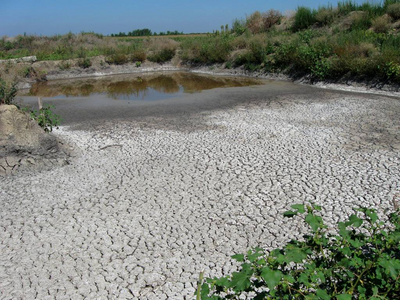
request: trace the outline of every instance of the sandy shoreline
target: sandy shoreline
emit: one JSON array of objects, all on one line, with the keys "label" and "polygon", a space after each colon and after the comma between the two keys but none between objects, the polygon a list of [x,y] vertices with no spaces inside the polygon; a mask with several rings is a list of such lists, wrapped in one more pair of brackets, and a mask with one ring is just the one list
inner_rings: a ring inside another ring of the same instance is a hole
[{"label": "sandy shoreline", "polygon": [[234,270],[230,256],[255,246],[276,247],[291,238],[299,236],[304,230],[302,223],[282,218],[282,214],[291,204],[313,201],[323,206],[323,214],[331,224],[350,213],[352,208],[359,205],[377,208],[380,214],[391,207],[392,196],[400,190],[400,101],[391,97],[340,92],[293,85],[288,86],[284,88],[263,86],[210,91],[165,105],[127,108],[121,104],[114,113],[106,108],[93,112],[92,121],[85,121],[85,114],[90,112],[89,108],[79,115],[66,106],[59,108],[71,114],[70,122],[54,134],[74,145],[76,152],[71,165],[40,172],[7,177],[0,184],[0,248],[0,299],[46,299],[192,299],[199,272],[204,269],[206,276],[218,276]]}]

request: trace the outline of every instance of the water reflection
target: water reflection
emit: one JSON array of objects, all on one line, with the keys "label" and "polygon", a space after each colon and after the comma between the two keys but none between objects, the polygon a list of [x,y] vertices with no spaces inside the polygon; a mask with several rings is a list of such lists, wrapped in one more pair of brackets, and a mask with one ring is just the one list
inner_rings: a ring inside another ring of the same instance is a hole
[{"label": "water reflection", "polygon": [[75,97],[87,97],[102,94],[112,99],[129,100],[157,100],[180,96],[184,93],[194,93],[209,89],[225,87],[236,87],[254,85],[260,84],[260,81],[253,79],[225,77],[215,77],[192,74],[193,73],[170,73],[168,74],[155,74],[143,76],[132,75],[128,76],[112,76],[93,79],[81,79],[62,81],[54,81],[35,84],[30,90],[28,95],[35,96],[56,98]]}]

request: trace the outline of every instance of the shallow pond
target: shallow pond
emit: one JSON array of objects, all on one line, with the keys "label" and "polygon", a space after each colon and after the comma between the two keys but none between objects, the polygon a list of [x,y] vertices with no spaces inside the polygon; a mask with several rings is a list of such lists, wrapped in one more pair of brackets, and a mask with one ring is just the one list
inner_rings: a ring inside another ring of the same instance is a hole
[{"label": "shallow pond", "polygon": [[161,100],[179,97],[188,93],[197,93],[202,91],[216,88],[249,86],[262,84],[262,80],[236,77],[220,77],[192,74],[194,73],[177,72],[179,73],[160,73],[144,75],[126,75],[110,76],[99,78],[64,80],[45,82],[36,84],[27,92],[20,96],[35,96],[56,99],[63,99],[73,97],[97,97],[101,96],[116,100],[151,101]]}]

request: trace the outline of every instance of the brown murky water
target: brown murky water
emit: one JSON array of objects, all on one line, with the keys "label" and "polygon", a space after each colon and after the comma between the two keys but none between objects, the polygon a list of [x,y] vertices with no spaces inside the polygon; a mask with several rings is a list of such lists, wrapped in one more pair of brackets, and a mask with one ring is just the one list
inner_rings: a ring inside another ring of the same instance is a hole
[{"label": "brown murky water", "polygon": [[188,93],[197,93],[202,91],[216,88],[249,86],[262,84],[261,80],[245,78],[227,77],[216,77],[181,72],[177,73],[167,73],[161,74],[112,76],[100,78],[80,79],[56,81],[40,83],[34,85],[29,92],[20,96],[36,96],[57,99],[63,99],[71,97],[91,97],[100,95],[111,99],[122,100],[147,101],[161,100],[178,97]]}]

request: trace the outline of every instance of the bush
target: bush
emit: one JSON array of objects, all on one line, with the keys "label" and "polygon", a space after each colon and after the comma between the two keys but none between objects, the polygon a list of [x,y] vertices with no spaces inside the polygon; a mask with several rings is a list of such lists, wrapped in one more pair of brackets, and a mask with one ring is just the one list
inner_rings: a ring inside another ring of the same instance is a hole
[{"label": "bush", "polygon": [[239,19],[235,19],[232,24],[232,28],[231,31],[237,35],[239,36],[243,34],[246,30],[246,21]]},{"label": "bush", "polygon": [[153,53],[149,54],[148,59],[150,61],[158,63],[163,63],[171,60],[175,55],[175,50],[173,49],[162,49]]},{"label": "bush", "polygon": [[271,9],[271,10],[268,11],[263,13],[262,15],[264,31],[269,29],[273,26],[280,23],[281,19],[282,19],[282,15],[279,11]]},{"label": "bush", "polygon": [[232,43],[233,38],[228,35],[221,35],[217,36],[198,37],[184,40],[181,44],[181,58],[184,63],[206,64],[217,63],[222,63],[227,61],[229,57],[230,53],[233,48]]},{"label": "bush", "polygon": [[88,58],[79,58],[77,64],[80,67],[84,69],[91,67],[92,64],[90,59]]},{"label": "bush", "polygon": [[315,20],[322,26],[331,25],[334,20],[337,14],[337,11],[332,9],[333,8],[320,8],[315,15]]},{"label": "bush", "polygon": [[171,60],[175,55],[176,50],[178,46],[177,42],[171,39],[165,38],[155,38],[147,41],[146,44],[147,48],[150,50],[150,54],[148,56],[148,60],[159,63],[162,63]]},{"label": "bush", "polygon": [[106,62],[110,64],[121,65],[126,63],[130,60],[129,59],[127,55],[122,53],[114,53],[106,58]]},{"label": "bush", "polygon": [[400,3],[396,3],[389,5],[386,10],[388,15],[395,19],[395,20],[400,19]]},{"label": "bush", "polygon": [[0,104],[4,104],[8,105],[12,104],[15,97],[17,93],[17,89],[16,87],[17,83],[15,82],[8,84],[3,80],[0,77]]},{"label": "bush", "polygon": [[261,32],[264,31],[264,23],[263,18],[260,12],[258,11],[256,11],[248,17],[247,18],[246,22],[246,26],[250,31],[251,33],[256,34]]},{"label": "bush", "polygon": [[245,254],[239,254],[232,257],[241,264],[240,270],[224,277],[218,278],[209,278],[204,282],[202,273],[199,281],[196,299],[245,299],[248,295],[253,299],[336,299],[340,300],[361,299],[400,299],[400,222],[399,209],[389,215],[388,219],[384,222],[379,220],[375,210],[367,208],[356,209],[346,222],[339,222],[335,234],[330,231],[319,214],[321,207],[314,205],[292,205],[293,210],[285,213],[285,217],[292,217],[299,214],[305,214],[305,222],[309,225],[311,234],[305,235],[303,241],[293,240],[281,248],[268,252],[260,248],[249,251]]},{"label": "bush", "polygon": [[296,13],[294,18],[294,22],[292,27],[292,31],[296,32],[301,30],[306,29],[315,23],[316,21],[315,17],[316,13],[310,9],[306,7],[299,7]]},{"label": "bush", "polygon": [[391,26],[391,20],[389,16],[388,15],[384,15],[374,19],[372,22],[372,27],[375,33],[387,33]]},{"label": "bush", "polygon": [[136,49],[131,55],[131,60],[134,62],[144,62],[146,60],[147,56],[146,51],[143,49]]}]

